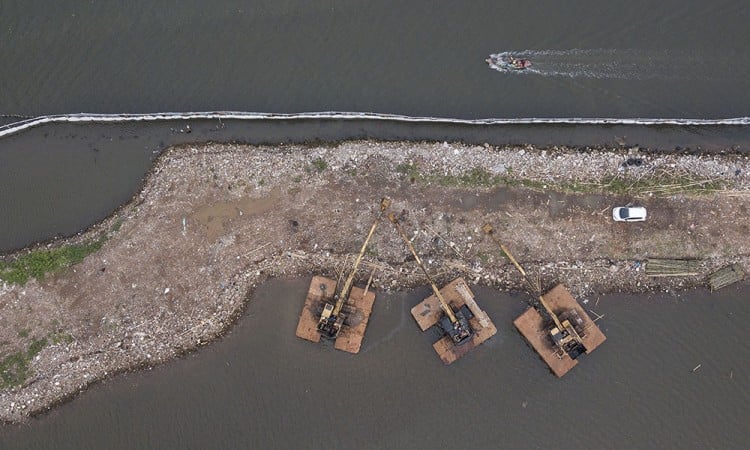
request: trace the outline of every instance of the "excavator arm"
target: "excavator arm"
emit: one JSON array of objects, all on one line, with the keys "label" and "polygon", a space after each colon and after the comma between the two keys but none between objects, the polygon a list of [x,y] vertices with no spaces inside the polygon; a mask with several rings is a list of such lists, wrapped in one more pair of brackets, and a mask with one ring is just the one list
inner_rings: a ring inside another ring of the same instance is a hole
[{"label": "excavator arm", "polygon": [[539,303],[543,308],[540,312],[555,324],[549,330],[551,340],[562,354],[568,354],[572,359],[576,359],[581,353],[585,352],[585,348],[583,344],[582,339],[571,322],[567,319],[561,321],[557,314],[552,310],[545,300],[541,292],[541,288],[538,283],[534,284],[530,278],[504,244],[503,245],[495,235],[493,227],[488,223],[481,228],[501,249],[506,256],[521,274],[527,287],[537,296]]},{"label": "excavator arm", "polygon": [[344,305],[349,298],[350,293],[358,267],[366,250],[370,240],[374,233],[384,213],[392,202],[387,198],[382,198],[380,205],[380,211],[377,217],[373,223],[365,240],[355,261],[351,271],[340,291],[334,295],[335,303],[325,303],[317,328],[319,332],[325,336],[333,339],[337,337],[344,322],[344,317],[341,312]]},{"label": "excavator arm", "polygon": [[473,335],[473,332],[466,316],[462,312],[455,313],[443,296],[424,266],[413,245],[403,230],[398,219],[394,213],[390,213],[387,218],[394,224],[402,238],[411,252],[419,266],[428,280],[435,296],[438,298],[441,308],[445,315],[445,320],[439,322],[441,327],[451,338],[454,344],[459,345],[468,342]]}]

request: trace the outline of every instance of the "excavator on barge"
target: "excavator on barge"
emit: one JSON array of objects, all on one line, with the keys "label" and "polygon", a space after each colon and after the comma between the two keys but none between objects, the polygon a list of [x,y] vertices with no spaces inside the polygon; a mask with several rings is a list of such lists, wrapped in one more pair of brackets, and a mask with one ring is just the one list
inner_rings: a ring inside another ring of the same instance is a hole
[{"label": "excavator on barge", "polygon": [[562,284],[558,285],[546,294],[542,295],[541,285],[538,280],[534,282],[503,243],[495,236],[493,227],[488,223],[481,228],[496,243],[522,276],[525,284],[535,297],[530,308],[515,320],[514,324],[558,377],[562,376],[577,364],[578,357],[584,353],[589,353],[601,344],[606,338],[596,325]]},{"label": "excavator on barge", "polygon": [[382,198],[380,205],[380,210],[370,229],[350,272],[340,290],[337,282],[329,278],[318,276],[313,277],[298,325],[296,335],[301,338],[315,342],[319,342],[321,337],[335,341],[334,348],[352,353],[358,353],[361,345],[375,298],[375,294],[369,291],[369,284],[363,289],[353,286],[355,276],[368,245],[383,215],[390,205],[391,201],[387,198]]},{"label": "excavator on barge", "polygon": [[469,287],[463,279],[459,278],[446,285],[442,290],[438,288],[403,229],[398,218],[394,213],[389,213],[388,218],[394,225],[430,284],[434,294],[412,308],[411,313],[423,332],[436,324],[441,331],[442,337],[433,344],[433,348],[445,364],[450,364],[494,335],[497,331],[494,325],[485,312],[479,308]]}]

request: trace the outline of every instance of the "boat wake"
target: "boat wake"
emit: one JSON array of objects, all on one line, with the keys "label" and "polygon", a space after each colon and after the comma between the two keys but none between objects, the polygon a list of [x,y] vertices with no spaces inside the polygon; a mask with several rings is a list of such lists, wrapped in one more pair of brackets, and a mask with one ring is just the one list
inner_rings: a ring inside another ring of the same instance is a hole
[{"label": "boat wake", "polygon": [[711,55],[711,64],[704,63],[706,59],[694,54],[684,55],[676,55],[667,51],[649,50],[586,49],[571,49],[567,50],[532,50],[508,51],[491,54],[487,61],[501,61],[510,57],[526,59],[532,62],[529,68],[522,70],[514,70],[502,65],[489,63],[490,68],[504,73],[525,74],[554,77],[642,80],[651,79],[672,80],[685,79],[716,79],[717,75],[732,73],[729,69],[730,58],[726,56]]}]

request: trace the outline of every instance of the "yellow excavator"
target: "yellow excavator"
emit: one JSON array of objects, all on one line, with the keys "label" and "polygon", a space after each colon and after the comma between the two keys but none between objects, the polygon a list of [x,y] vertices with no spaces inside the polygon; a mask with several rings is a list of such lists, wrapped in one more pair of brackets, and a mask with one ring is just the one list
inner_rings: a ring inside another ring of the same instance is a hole
[{"label": "yellow excavator", "polygon": [[333,302],[326,302],[316,329],[324,337],[331,339],[336,339],[343,325],[346,318],[342,311],[344,304],[348,301],[354,278],[367,246],[379,223],[384,213],[391,203],[390,199],[382,198],[380,205],[380,211],[371,228],[363,244],[350,273],[343,286],[333,297]]},{"label": "yellow excavator", "polygon": [[440,306],[444,314],[437,323],[440,327],[451,339],[455,345],[460,345],[470,341],[474,333],[468,320],[472,317],[471,312],[466,305],[462,306],[458,311],[454,311],[445,299],[424,266],[411,242],[404,232],[397,217],[393,212],[388,215],[389,220],[395,225],[400,235],[413,255],[417,263],[427,278],[434,293],[440,302]]},{"label": "yellow excavator", "polygon": [[493,227],[488,223],[481,228],[501,249],[507,257],[521,274],[528,288],[538,298],[538,304],[533,305],[548,322],[552,322],[548,330],[549,335],[557,351],[557,355],[562,358],[566,354],[573,360],[587,351],[582,340],[583,329],[577,329],[575,325],[583,323],[575,309],[567,310],[558,316],[548,305],[541,293],[541,287],[539,282],[534,283],[507,248],[495,235]]}]

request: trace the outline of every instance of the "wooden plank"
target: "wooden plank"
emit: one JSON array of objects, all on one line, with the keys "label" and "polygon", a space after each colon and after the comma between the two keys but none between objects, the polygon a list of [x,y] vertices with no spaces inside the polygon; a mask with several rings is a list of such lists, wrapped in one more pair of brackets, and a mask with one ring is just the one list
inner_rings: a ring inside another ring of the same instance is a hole
[{"label": "wooden plank", "polygon": [[651,258],[647,260],[645,269],[646,275],[651,277],[688,276],[698,275],[703,261],[699,260],[658,259]]},{"label": "wooden plank", "polygon": [[714,291],[740,281],[744,279],[745,274],[739,264],[732,264],[721,269],[711,274],[709,280],[711,291]]},{"label": "wooden plank", "polygon": [[375,293],[371,291],[364,295],[364,289],[357,287],[352,287],[349,301],[345,307],[346,317],[344,324],[335,342],[334,348],[354,354],[359,353],[372,310],[375,299]]},{"label": "wooden plank", "polygon": [[443,313],[438,298],[433,294],[412,308],[411,313],[421,330],[421,331],[425,331],[437,323]]}]

